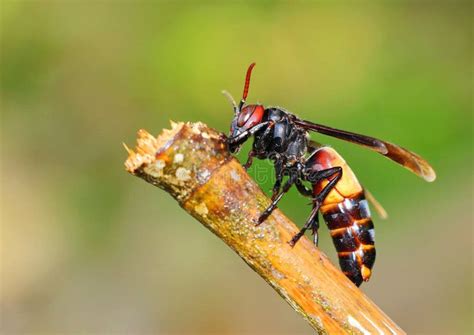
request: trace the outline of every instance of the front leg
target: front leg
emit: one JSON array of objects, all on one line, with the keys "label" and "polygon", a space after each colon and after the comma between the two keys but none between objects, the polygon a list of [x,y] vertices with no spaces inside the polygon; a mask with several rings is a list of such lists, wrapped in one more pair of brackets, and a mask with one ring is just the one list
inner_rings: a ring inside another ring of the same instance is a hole
[{"label": "front leg", "polygon": [[227,143],[228,145],[233,147],[237,147],[241,145],[251,136],[263,128],[267,126],[271,123],[270,121],[267,121],[260,123],[249,129],[244,131],[238,135],[233,137],[228,137],[227,139]]},{"label": "front leg", "polygon": [[261,152],[265,150],[266,144],[271,133],[275,122],[269,121],[267,127],[257,141],[253,144],[253,149],[249,152],[247,162],[243,165],[246,171],[247,170],[248,170],[251,166],[253,162],[253,158],[258,155],[256,153]]},{"label": "front leg", "polygon": [[268,121],[268,125],[267,127],[259,137],[258,135],[258,139],[254,144],[254,150],[258,152],[265,152],[268,145],[271,140],[275,123],[276,122],[270,121]]}]

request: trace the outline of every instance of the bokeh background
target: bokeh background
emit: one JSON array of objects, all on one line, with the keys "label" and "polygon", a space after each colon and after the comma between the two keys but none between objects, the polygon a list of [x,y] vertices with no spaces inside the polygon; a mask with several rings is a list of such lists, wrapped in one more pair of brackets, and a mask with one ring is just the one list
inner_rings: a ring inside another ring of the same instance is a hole
[{"label": "bokeh background", "polygon": [[[234,253],[187,214],[165,193],[124,172],[126,154],[121,143],[134,144],[136,129],[143,128],[157,134],[170,121],[202,121],[226,133],[233,113],[221,90],[227,89],[239,98],[247,64],[257,61],[248,101],[284,106],[301,117],[321,123],[386,139],[421,154],[435,166],[439,178],[432,185],[368,150],[316,134],[312,138],[333,145],[346,159],[360,178],[390,213],[384,222],[375,215],[378,254],[373,278],[361,288],[402,327],[412,334],[466,334],[472,331],[473,238],[472,121],[473,58],[472,3],[456,1],[350,2],[291,2],[231,3],[100,1],[1,1],[1,53],[1,333],[8,334],[312,334],[312,329]],[[282,211],[302,225],[310,209],[294,189],[281,204]],[[334,260],[335,253],[326,228],[322,226],[320,247]],[[261,182],[263,190],[270,191],[270,180]],[[273,173],[266,162],[256,166]]]}]

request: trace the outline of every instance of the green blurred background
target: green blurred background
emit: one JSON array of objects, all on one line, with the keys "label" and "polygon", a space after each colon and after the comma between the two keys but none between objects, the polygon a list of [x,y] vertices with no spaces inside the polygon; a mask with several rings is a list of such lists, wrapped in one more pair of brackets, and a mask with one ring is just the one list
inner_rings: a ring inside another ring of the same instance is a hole
[{"label": "green blurred background", "polygon": [[[1,214],[1,334],[69,333],[86,334],[312,334],[312,329],[234,253],[187,214],[166,193],[125,173],[123,165],[126,155],[121,143],[134,144],[136,130],[143,127],[156,135],[171,120],[202,121],[227,133],[233,112],[220,90],[227,89],[239,98],[248,63],[257,61],[248,101],[283,106],[302,117],[323,124],[379,137],[412,149],[433,163],[439,177],[432,185],[383,158],[360,147],[317,135],[312,138],[333,145],[346,159],[362,181],[388,210],[390,217],[384,222],[375,215],[378,254],[373,278],[361,288],[403,328],[412,334],[463,334],[472,331],[472,220],[472,104],[473,74],[472,3],[455,1],[385,2],[301,2],[219,3],[104,1],[1,1],[1,15],[2,187]],[[311,209],[294,189],[280,204],[283,211],[301,225]],[[335,253],[326,228],[322,226],[320,247],[334,260]],[[256,166],[274,174],[264,161]],[[269,192],[270,180],[261,186]]]}]

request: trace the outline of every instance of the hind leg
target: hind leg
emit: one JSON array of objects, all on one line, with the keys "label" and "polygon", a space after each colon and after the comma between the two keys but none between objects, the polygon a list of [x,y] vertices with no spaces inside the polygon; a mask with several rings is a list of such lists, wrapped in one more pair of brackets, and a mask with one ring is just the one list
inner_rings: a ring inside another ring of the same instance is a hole
[{"label": "hind leg", "polygon": [[[310,215],[302,229],[296,234],[293,237],[288,243],[289,243],[289,245],[293,247],[305,233],[307,229],[312,228],[316,225],[316,227],[320,226],[319,225],[318,221],[318,217],[319,205],[318,207],[314,207]],[[317,246],[317,227],[316,229],[316,235],[315,233],[316,240],[316,244]]]},{"label": "hind leg", "polygon": [[332,178],[326,186],[322,189],[320,193],[313,197],[313,209],[306,223],[300,231],[290,240],[289,245],[294,246],[304,234],[308,228],[312,228],[314,235],[314,241],[317,246],[318,242],[318,236],[317,232],[319,227],[318,212],[322,203],[331,190],[334,188],[342,176],[342,167],[335,167],[315,172],[312,176],[309,176],[308,180],[312,182],[313,184],[323,179]]},{"label": "hind leg", "polygon": [[313,223],[310,228],[311,228],[313,236],[313,241],[316,246],[318,246],[319,238],[318,232],[319,226],[319,215],[316,215],[315,219],[314,219]]}]

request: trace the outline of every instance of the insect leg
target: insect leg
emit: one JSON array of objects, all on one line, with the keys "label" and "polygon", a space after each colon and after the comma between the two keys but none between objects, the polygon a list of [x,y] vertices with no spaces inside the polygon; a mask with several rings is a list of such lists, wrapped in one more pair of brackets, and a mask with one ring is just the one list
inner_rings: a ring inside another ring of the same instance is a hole
[{"label": "insect leg", "polygon": [[326,186],[322,189],[320,193],[316,195],[313,199],[314,204],[320,207],[320,206],[326,197],[329,193],[335,186],[342,176],[342,167],[335,167],[327,169],[316,172],[314,176],[310,176],[312,183],[317,182],[323,179],[328,179],[333,177]]},{"label": "insect leg", "polygon": [[266,146],[268,145],[268,142],[271,137],[275,123],[276,122],[270,121],[268,121],[268,123],[267,127],[256,142],[255,142],[254,146],[254,150],[258,151],[256,152],[261,152],[266,150]]},{"label": "insect leg", "polygon": [[311,182],[315,183],[321,180],[333,177],[320,193],[313,198],[313,209],[309,218],[306,223],[300,231],[290,240],[289,245],[294,246],[304,234],[308,228],[312,228],[315,236],[314,239],[316,246],[318,242],[318,238],[317,231],[319,227],[318,216],[318,212],[322,203],[331,190],[333,189],[342,176],[342,167],[335,167],[324,170],[318,171],[309,177]]},{"label": "insect leg", "polygon": [[274,125],[274,122],[270,121],[267,125],[267,127],[262,134],[254,144],[253,149],[249,152],[247,161],[243,166],[245,170],[248,170],[251,166],[253,162],[253,158],[256,156],[258,152],[261,152],[265,150],[265,144],[267,143],[267,139],[271,133]]},{"label": "insect leg", "polygon": [[295,181],[295,184],[300,194],[301,194],[306,197],[312,197],[313,195],[312,189],[309,188],[305,186],[300,178],[305,178],[305,166],[302,162],[298,163],[297,162],[297,166],[299,178]]},{"label": "insect leg", "polygon": [[284,158],[280,158],[276,160],[275,165],[275,171],[276,181],[273,187],[271,200],[275,200],[280,190],[284,172],[283,168],[284,164]]},{"label": "insect leg", "polygon": [[[314,226],[314,222],[318,220],[318,214],[319,206],[315,206],[311,212],[311,213],[305,224],[301,230],[296,234],[293,237],[288,243],[289,243],[289,245],[293,247],[305,233],[307,229],[308,229]],[[317,236],[317,232],[316,235],[314,236]]]},{"label": "insect leg", "polygon": [[300,179],[298,179],[295,183],[295,184],[297,188],[300,193],[301,194],[306,197],[312,197],[313,195],[312,190],[308,188],[304,185]]},{"label": "insect leg", "polygon": [[258,225],[265,221],[272,212],[277,206],[278,203],[286,192],[288,192],[291,187],[295,182],[297,178],[297,174],[292,174],[286,182],[282,190],[275,198],[272,202],[267,208],[260,216],[258,220],[257,226]]},{"label": "insect leg", "polygon": [[228,144],[234,144],[243,143],[249,137],[253,135],[258,131],[264,127],[269,125],[271,121],[267,121],[260,123],[234,137],[229,137],[227,140]]},{"label": "insect leg", "polygon": [[319,215],[316,215],[314,222],[313,220],[313,224],[311,227],[313,235],[313,241],[316,246],[318,246],[319,238],[318,232],[319,226]]},{"label": "insect leg", "polygon": [[253,158],[256,156],[256,152],[253,150],[251,150],[248,155],[248,157],[247,161],[243,166],[245,170],[248,170],[251,166],[253,162]]},{"label": "insect leg", "polygon": [[305,179],[313,184],[313,185],[321,180],[326,179],[332,178],[328,184],[322,189],[320,193],[316,195],[313,199],[314,200],[320,199],[322,202],[327,195],[339,180],[342,176],[342,167],[333,167],[330,168],[306,174]]}]

